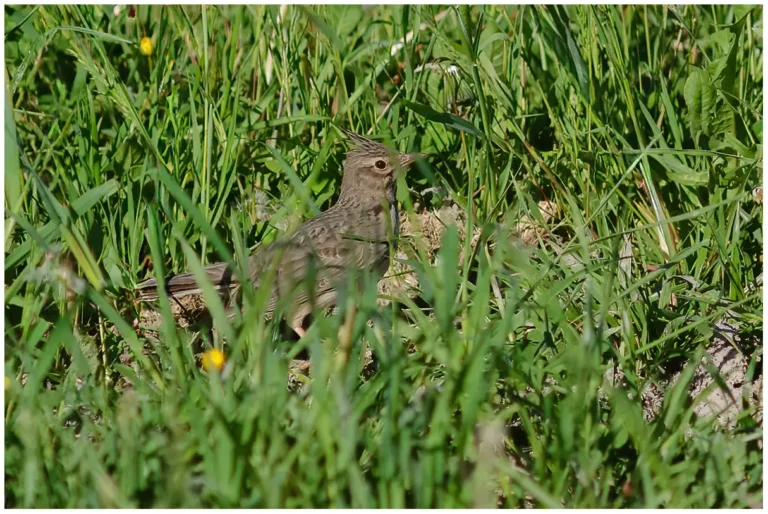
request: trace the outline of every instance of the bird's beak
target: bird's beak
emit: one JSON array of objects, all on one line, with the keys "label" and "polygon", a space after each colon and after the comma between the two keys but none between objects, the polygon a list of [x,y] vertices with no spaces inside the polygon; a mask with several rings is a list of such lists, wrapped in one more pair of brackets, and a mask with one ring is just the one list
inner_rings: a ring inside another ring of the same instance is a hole
[{"label": "bird's beak", "polygon": [[401,154],[400,161],[401,159],[401,164],[402,168],[407,168],[411,166],[415,161],[421,158],[421,154]]}]

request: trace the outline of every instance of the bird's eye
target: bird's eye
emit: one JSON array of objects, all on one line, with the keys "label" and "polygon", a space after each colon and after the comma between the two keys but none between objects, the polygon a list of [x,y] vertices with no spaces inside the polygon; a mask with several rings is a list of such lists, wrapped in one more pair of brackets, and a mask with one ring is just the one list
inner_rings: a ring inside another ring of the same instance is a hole
[{"label": "bird's eye", "polygon": [[375,167],[380,170],[382,170],[386,168],[386,162],[383,160],[377,160],[375,163]]}]

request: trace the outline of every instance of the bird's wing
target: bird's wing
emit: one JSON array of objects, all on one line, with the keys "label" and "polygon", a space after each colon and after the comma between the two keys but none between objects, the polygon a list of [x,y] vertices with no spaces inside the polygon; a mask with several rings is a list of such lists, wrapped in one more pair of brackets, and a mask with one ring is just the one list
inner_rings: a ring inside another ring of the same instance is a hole
[{"label": "bird's wing", "polygon": [[275,242],[251,258],[251,277],[257,289],[265,274],[272,270],[273,274],[273,292],[268,311],[273,311],[278,297],[294,294],[293,300],[296,305],[310,302],[307,285],[304,281],[314,275],[314,291],[315,299],[324,296],[338,286],[350,271],[380,270],[382,259],[387,260],[387,242],[372,240],[359,235],[371,232],[367,227],[366,220],[354,219],[344,212],[331,209],[301,225],[293,236],[286,240]]},{"label": "bird's wing", "polygon": [[306,254],[305,260],[316,259],[321,269],[336,272],[371,270],[375,268],[383,255],[387,254],[387,243],[386,238],[374,220],[365,215],[355,216],[342,210],[329,210],[324,214],[305,223],[291,239],[298,246],[304,247],[302,253]]}]

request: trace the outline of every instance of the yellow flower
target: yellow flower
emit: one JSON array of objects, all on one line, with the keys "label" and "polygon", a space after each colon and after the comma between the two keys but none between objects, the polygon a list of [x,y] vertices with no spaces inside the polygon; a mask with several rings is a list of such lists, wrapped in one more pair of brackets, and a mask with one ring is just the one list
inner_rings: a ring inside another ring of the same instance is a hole
[{"label": "yellow flower", "polygon": [[219,372],[221,372],[224,366],[226,360],[224,353],[217,349],[210,349],[205,352],[202,358],[202,363],[203,367],[207,372],[214,368]]},{"label": "yellow flower", "polygon": [[143,37],[140,42],[140,49],[142,54],[148,56],[152,54],[154,48],[152,41],[149,37]]}]

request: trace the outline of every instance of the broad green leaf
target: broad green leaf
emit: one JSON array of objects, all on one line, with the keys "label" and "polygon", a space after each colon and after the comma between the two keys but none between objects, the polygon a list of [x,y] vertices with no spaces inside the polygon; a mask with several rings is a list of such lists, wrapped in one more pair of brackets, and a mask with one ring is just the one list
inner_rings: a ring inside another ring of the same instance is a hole
[{"label": "broad green leaf", "polygon": [[715,106],[715,89],[711,82],[709,73],[703,69],[695,69],[689,76],[685,83],[684,90],[684,95],[688,109],[688,120],[696,142],[701,131],[707,131]]}]

